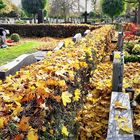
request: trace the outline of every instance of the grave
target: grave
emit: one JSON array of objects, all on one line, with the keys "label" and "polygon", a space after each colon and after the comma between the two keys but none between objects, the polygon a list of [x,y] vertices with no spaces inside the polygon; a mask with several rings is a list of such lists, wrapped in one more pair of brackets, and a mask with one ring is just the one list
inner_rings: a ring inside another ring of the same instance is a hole
[{"label": "grave", "polygon": [[65,47],[65,43],[63,42],[59,42],[58,45],[54,50],[54,52],[59,50],[64,47]]},{"label": "grave", "polygon": [[121,52],[117,51],[115,51],[114,54],[113,69],[113,75],[112,86],[112,90],[116,92],[122,92],[123,80],[123,72],[124,62],[124,58]]},{"label": "grave", "polygon": [[88,30],[87,30],[84,32],[84,36],[85,36],[92,31]]},{"label": "grave", "polygon": [[13,61],[0,67],[0,79],[4,80],[6,77],[6,76],[15,74],[15,73],[21,69],[23,67],[31,64],[37,62],[37,61],[33,55],[31,54],[24,54],[20,56]]},{"label": "grave", "polygon": [[[111,102],[109,118],[108,132],[107,136],[107,140],[134,140],[133,128],[132,123],[132,111],[131,113],[130,103],[129,94],[125,93],[125,94],[121,92],[112,92]],[[124,126],[128,126],[129,129],[132,130],[132,133],[127,133],[123,131],[121,131],[122,129],[121,130],[119,126],[120,124]],[[127,108],[123,110],[119,110],[115,108],[115,103],[118,102],[118,100],[120,104],[121,103],[123,107],[125,107]],[[120,120],[118,119],[116,118],[120,118]],[[122,121],[121,123],[120,121]]]},{"label": "grave", "polygon": [[118,45],[117,43],[118,50],[122,52],[123,50],[123,32],[119,32],[118,35]]},{"label": "grave", "polygon": [[[128,93],[122,93],[123,79],[123,71],[124,59],[122,53],[118,51],[117,51],[115,52],[114,53],[113,70],[113,77],[112,84],[113,88],[112,89],[113,91],[111,97],[110,112],[109,117],[108,132],[107,136],[107,140],[134,140],[133,128],[132,121],[132,113],[130,105],[130,98]],[[125,131],[125,127],[126,128],[131,131],[130,133]],[[117,107],[118,104],[118,109]]]},{"label": "grave", "polygon": [[35,60],[40,61],[44,59],[47,53],[47,51],[38,51],[34,53],[33,52],[33,56],[37,59]]},{"label": "grave", "polygon": [[76,43],[80,41],[82,37],[81,33],[77,33],[72,39],[74,43]]}]

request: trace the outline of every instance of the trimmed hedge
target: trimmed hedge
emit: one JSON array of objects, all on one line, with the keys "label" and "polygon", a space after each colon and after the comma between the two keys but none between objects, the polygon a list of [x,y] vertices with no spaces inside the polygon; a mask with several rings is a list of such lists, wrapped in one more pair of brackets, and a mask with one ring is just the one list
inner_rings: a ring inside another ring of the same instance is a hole
[{"label": "trimmed hedge", "polygon": [[140,56],[138,55],[131,55],[129,56],[125,56],[124,60],[125,58],[125,63],[132,62],[136,62],[140,63]]},{"label": "trimmed hedge", "polygon": [[53,24],[51,25],[47,24],[31,25],[33,24],[28,25],[10,24],[1,24],[0,27],[2,27],[10,31],[10,34],[14,33],[18,33],[20,36],[31,37],[43,37],[47,36],[52,37],[69,37],[73,36],[77,33],[82,33],[82,34],[88,29],[92,30],[102,27],[100,26],[95,26],[83,24],[84,25],[65,24],[66,25],[62,24]]}]

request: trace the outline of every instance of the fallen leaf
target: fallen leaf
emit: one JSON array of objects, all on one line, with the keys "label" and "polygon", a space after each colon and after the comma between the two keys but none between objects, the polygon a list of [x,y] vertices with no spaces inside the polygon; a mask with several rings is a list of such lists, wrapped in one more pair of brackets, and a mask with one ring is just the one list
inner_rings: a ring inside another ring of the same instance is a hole
[{"label": "fallen leaf", "polygon": [[23,131],[27,131],[29,128],[29,117],[27,117],[23,116],[19,124],[18,125],[22,132]]},{"label": "fallen leaf", "polygon": [[127,110],[127,107],[122,105],[122,103],[118,101],[116,101],[115,104],[114,108],[117,109],[122,109]]},{"label": "fallen leaf", "polygon": [[0,128],[3,128],[4,127],[4,123],[5,119],[4,117],[0,117]]},{"label": "fallen leaf", "polygon": [[74,98],[73,97],[74,101],[79,101],[81,93],[79,89],[76,89],[74,93],[75,97]]},{"label": "fallen leaf", "polygon": [[28,132],[27,139],[28,140],[38,140],[38,136],[35,130],[36,129],[32,129]]},{"label": "fallen leaf", "polygon": [[68,92],[63,92],[61,98],[62,96],[62,101],[64,106],[68,105],[67,104],[67,103],[71,103],[71,99],[70,99],[72,96],[72,94]]},{"label": "fallen leaf", "polygon": [[131,129],[128,125],[120,124],[119,125],[119,129],[124,132],[130,134],[134,133],[133,132],[132,127]]},{"label": "fallen leaf", "polygon": [[63,135],[68,136],[69,133],[66,127],[64,126],[63,126],[61,131]]}]

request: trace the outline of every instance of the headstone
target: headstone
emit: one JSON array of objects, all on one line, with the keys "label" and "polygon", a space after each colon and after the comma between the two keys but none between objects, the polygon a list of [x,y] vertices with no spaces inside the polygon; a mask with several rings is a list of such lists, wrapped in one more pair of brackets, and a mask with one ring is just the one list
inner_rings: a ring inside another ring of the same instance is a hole
[{"label": "headstone", "polygon": [[84,36],[85,36],[92,31],[88,30],[87,30],[84,32]]},{"label": "headstone", "polygon": [[32,54],[24,54],[20,56],[13,61],[7,64],[0,67],[0,79],[2,79],[2,80],[6,78],[6,76],[15,74],[15,73],[21,69],[23,67],[31,64],[37,62],[35,58]]},{"label": "headstone", "polygon": [[[112,92],[111,102],[110,109],[109,120],[108,129],[107,140],[134,140],[133,126],[132,123],[132,114],[130,106],[130,102],[129,95],[128,93],[116,92]],[[115,106],[116,102],[118,102],[126,109],[121,109],[121,110],[116,108]],[[130,133],[125,132],[122,128],[123,126],[127,126],[128,130],[129,129],[133,131]]]},{"label": "headstone", "polygon": [[74,42],[76,43],[80,41],[82,37],[81,33],[76,34],[72,39],[73,41]]},{"label": "headstone", "polygon": [[65,47],[65,43],[63,42],[59,42],[58,45],[54,50],[54,51],[58,51],[59,50],[63,47]]},{"label": "headstone", "polygon": [[123,50],[123,32],[119,32],[118,35],[118,42],[117,47],[118,45],[118,50],[122,52]]},{"label": "headstone", "polygon": [[44,59],[47,53],[47,51],[39,51],[34,53],[33,52],[33,56],[37,59],[35,60],[40,61]]},{"label": "headstone", "polygon": [[121,52],[117,51],[115,52],[114,53],[113,69],[113,73],[112,86],[112,91],[118,92],[122,92],[123,80],[123,72],[124,62],[124,58]]}]

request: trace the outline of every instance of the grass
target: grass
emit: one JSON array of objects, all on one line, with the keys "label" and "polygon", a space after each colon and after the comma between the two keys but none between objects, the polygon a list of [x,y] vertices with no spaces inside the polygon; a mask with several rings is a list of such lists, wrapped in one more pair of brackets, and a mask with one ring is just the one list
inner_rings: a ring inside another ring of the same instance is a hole
[{"label": "grass", "polygon": [[27,53],[31,53],[36,51],[35,48],[36,47],[40,46],[41,44],[42,46],[42,42],[37,41],[33,40],[31,41],[20,41],[22,42],[18,45],[10,47],[4,49],[0,49],[0,65],[2,65],[14,59],[23,54]]}]

